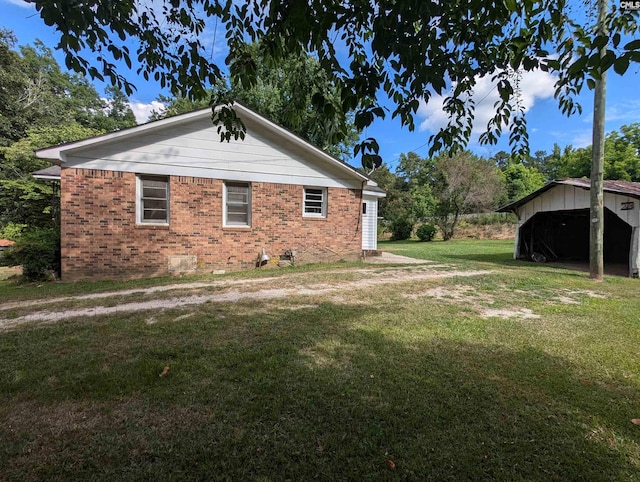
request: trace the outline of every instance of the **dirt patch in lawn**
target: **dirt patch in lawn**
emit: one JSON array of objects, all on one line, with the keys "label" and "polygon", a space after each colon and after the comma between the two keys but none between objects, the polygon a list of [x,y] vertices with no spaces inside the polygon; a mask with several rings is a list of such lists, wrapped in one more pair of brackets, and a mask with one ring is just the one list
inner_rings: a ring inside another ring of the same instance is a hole
[{"label": "dirt patch in lawn", "polygon": [[478,313],[481,318],[519,318],[523,319],[540,318],[540,315],[534,313],[528,308],[497,309],[488,307],[487,305],[493,305],[495,301],[494,297],[486,293],[480,293],[471,286],[463,285],[459,285],[451,287],[435,287],[419,293],[415,293],[405,294],[404,297],[410,299],[418,299],[424,297],[433,298],[448,303],[462,305],[472,309]]},{"label": "dirt patch in lawn", "polygon": [[452,287],[436,287],[417,293],[410,293],[403,295],[403,297],[414,300],[424,297],[432,298],[458,304],[470,304],[474,306],[478,305],[481,301],[489,304],[493,303],[493,298],[485,294],[479,295],[473,287],[465,285],[457,285]]},{"label": "dirt patch in lawn", "polygon": [[[0,311],[11,310],[18,308],[25,308],[42,305],[49,305],[71,301],[96,300],[130,296],[133,295],[146,296],[165,293],[172,291],[184,291],[209,290],[219,288],[226,288],[238,286],[244,289],[253,285],[264,285],[286,283],[286,282],[298,284],[296,280],[309,278],[309,273],[287,273],[280,276],[258,278],[224,279],[212,281],[185,283],[177,283],[146,288],[135,288],[62,297],[18,301],[0,304]],[[350,274],[357,276],[383,276],[386,272],[391,273],[400,270],[405,272],[413,267],[400,268],[393,266],[380,266],[375,268],[355,269],[337,269],[317,272],[315,276]],[[452,269],[446,265],[430,265],[429,269],[433,270]]]},{"label": "dirt patch in lawn", "polygon": [[[422,298],[432,298],[442,302],[464,306],[476,311],[483,318],[504,318],[537,319],[541,317],[528,308],[513,306],[521,298],[529,298],[538,302],[542,301],[547,305],[556,305],[560,304],[577,305],[581,304],[584,298],[604,298],[604,296],[589,290],[551,289],[540,292],[534,292],[523,290],[509,290],[508,286],[503,287],[506,294],[501,297],[504,302],[505,296],[512,306],[507,309],[499,309],[492,306],[496,303],[496,299],[491,294],[478,292],[476,288],[466,285],[445,286],[431,288],[424,291],[404,294],[404,298],[415,300]],[[509,293],[515,295],[511,300]]]},{"label": "dirt patch in lawn", "polygon": [[[74,309],[46,310],[32,312],[28,314],[9,318],[0,319],[0,329],[10,329],[29,322],[55,322],[75,318],[152,310],[153,311],[200,305],[206,303],[233,303],[243,301],[258,301],[288,299],[294,297],[312,297],[338,295],[354,290],[363,289],[375,286],[445,278],[482,276],[493,272],[488,270],[464,271],[448,271],[432,270],[425,266],[404,268],[397,268],[385,270],[358,270],[346,271],[359,279],[338,281],[334,279],[323,283],[301,283],[300,279],[309,280],[308,274],[303,278],[280,277],[245,280],[234,280],[227,284],[228,289],[221,292],[165,297],[144,301],[118,303],[114,306],[99,305]],[[149,292],[167,291],[172,288],[166,286],[140,290],[129,290],[109,293],[111,297],[133,292]],[[44,301],[51,305],[57,301],[66,301],[80,299],[86,299],[90,296],[94,296],[98,299],[107,297],[106,292],[96,295],[85,295]],[[174,289],[185,290],[187,286],[197,289],[221,284],[194,283],[190,285],[174,285]]]},{"label": "dirt patch in lawn", "polygon": [[595,292],[588,290],[556,289],[547,289],[536,292],[521,290],[513,290],[513,293],[543,301],[547,304],[551,305],[564,304],[576,305],[582,303],[584,298],[605,298],[605,296]]},{"label": "dirt patch in lawn", "polygon": [[532,312],[532,310],[525,308],[518,308],[514,309],[485,309],[481,311],[480,316],[483,318],[490,318],[494,317],[506,319],[507,318],[533,319],[537,319],[541,318],[541,316]]}]

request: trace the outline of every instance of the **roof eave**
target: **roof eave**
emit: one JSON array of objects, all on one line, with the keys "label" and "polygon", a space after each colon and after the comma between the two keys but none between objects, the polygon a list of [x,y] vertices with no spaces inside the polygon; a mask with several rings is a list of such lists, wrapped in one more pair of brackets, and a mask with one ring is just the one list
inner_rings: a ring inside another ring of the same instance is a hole
[{"label": "roof eave", "polygon": [[379,198],[385,198],[386,196],[386,192],[382,192],[378,191],[370,190],[365,187],[363,190],[363,194],[367,195],[368,196]]},{"label": "roof eave", "polygon": [[501,207],[495,211],[497,212],[516,212],[515,210],[526,203],[560,183],[559,181],[554,180],[549,182],[542,187],[526,196],[518,200]]},{"label": "roof eave", "polygon": [[[525,197],[497,209],[496,212],[513,212],[515,213],[518,208],[555,186],[560,185],[566,185],[576,187],[581,189],[590,190],[590,185],[587,185],[575,179],[568,178],[550,181],[541,188],[526,196]],[[617,194],[634,198],[640,199],[640,193],[629,192],[622,189],[607,187],[603,187],[604,192],[613,194]]]},{"label": "roof eave", "polygon": [[58,180],[58,182],[61,178],[61,176],[49,175],[38,175],[34,174],[33,177],[37,179],[48,180]]}]

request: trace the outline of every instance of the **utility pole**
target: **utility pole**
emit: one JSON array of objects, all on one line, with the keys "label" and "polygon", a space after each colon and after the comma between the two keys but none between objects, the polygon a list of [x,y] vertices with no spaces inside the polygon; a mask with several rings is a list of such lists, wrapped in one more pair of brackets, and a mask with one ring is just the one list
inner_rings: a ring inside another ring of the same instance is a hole
[{"label": "utility pole", "polygon": [[[604,264],[603,251],[604,214],[603,199],[604,144],[605,140],[604,134],[606,88],[606,71],[602,71],[601,67],[598,67],[598,75],[595,82],[592,142],[592,154],[590,198],[590,278],[599,281],[603,279]],[[596,35],[607,35],[606,17],[608,12],[608,0],[598,0],[598,17],[596,31]],[[607,51],[606,43],[599,51],[600,60],[604,57]]]}]

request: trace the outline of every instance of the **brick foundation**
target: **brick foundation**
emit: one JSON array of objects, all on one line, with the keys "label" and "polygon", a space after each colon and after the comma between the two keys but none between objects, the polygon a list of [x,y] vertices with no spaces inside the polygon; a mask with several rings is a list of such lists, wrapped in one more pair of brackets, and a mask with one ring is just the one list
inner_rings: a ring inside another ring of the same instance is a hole
[{"label": "brick foundation", "polygon": [[361,254],[361,191],[357,189],[328,188],[327,218],[317,219],[302,217],[303,186],[252,182],[252,226],[248,228],[223,228],[223,184],[222,180],[174,176],[170,176],[170,226],[151,226],[136,224],[136,176],[132,173],[66,168],[62,168],[61,180],[62,279],[67,280],[149,277],[170,274],[169,267],[186,266],[204,272],[253,268],[263,247],[269,256],[276,258],[288,249],[296,251],[296,264],[360,258]]}]

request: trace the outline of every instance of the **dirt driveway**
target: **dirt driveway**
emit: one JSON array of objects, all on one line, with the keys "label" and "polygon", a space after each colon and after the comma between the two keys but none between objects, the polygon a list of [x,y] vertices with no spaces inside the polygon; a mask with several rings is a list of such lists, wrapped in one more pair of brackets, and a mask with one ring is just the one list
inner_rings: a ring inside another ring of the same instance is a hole
[{"label": "dirt driveway", "polygon": [[[334,300],[342,294],[360,288],[452,277],[471,277],[492,273],[486,270],[460,271],[451,266],[385,253],[382,257],[377,257],[373,263],[383,263],[360,268],[325,270],[311,276],[307,273],[294,272],[290,273],[277,272],[278,276],[258,278],[236,279],[222,279],[209,282],[179,283],[148,288],[132,289],[82,295],[0,304],[0,330],[12,329],[29,322],[41,322],[50,323],[82,317],[141,311],[154,311],[212,303],[230,303],[255,300],[272,300],[296,297],[324,296]],[[319,278],[328,280],[319,282]],[[396,266],[392,263],[403,263]]]}]

